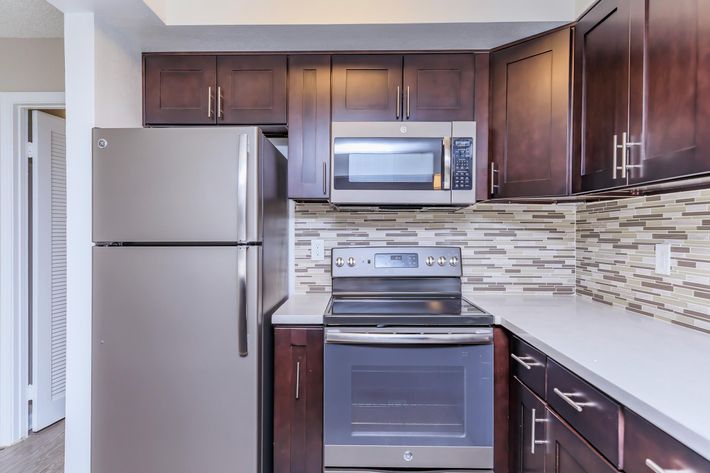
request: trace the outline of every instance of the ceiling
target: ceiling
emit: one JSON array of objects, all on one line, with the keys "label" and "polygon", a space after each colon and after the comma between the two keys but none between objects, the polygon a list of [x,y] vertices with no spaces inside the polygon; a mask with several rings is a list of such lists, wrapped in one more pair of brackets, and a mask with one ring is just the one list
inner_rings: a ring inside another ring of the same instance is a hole
[{"label": "ceiling", "polygon": [[57,38],[63,36],[63,14],[45,0],[0,0],[0,37],[11,38]]},{"label": "ceiling", "polygon": [[[580,11],[595,0],[304,0],[297,2],[289,0],[149,0],[48,0],[63,12],[94,12],[97,20],[128,38],[142,51],[326,51],[387,50],[485,50],[515,41],[573,21]],[[408,13],[400,14],[403,5],[407,5]],[[325,8],[324,5],[338,5],[337,9]]]}]

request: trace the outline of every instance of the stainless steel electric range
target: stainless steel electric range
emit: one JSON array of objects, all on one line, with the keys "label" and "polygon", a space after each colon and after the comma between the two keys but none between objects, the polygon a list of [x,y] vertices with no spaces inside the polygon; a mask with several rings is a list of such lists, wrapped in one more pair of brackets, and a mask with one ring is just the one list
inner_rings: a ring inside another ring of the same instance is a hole
[{"label": "stainless steel electric range", "polygon": [[368,247],[364,248],[335,248],[332,254],[332,298],[325,315],[324,392],[324,463],[326,472],[356,471],[371,472],[391,469],[444,470],[493,470],[493,317],[462,297],[461,250],[454,247]]}]

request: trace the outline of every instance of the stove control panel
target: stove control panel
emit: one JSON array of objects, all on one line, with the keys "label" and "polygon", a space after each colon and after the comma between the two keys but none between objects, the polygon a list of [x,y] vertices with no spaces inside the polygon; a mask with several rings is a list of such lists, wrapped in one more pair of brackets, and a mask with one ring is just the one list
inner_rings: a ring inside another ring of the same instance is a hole
[{"label": "stove control panel", "polygon": [[456,247],[349,247],[347,248],[333,248],[332,253],[332,277],[461,277],[462,273],[461,264],[461,249]]}]

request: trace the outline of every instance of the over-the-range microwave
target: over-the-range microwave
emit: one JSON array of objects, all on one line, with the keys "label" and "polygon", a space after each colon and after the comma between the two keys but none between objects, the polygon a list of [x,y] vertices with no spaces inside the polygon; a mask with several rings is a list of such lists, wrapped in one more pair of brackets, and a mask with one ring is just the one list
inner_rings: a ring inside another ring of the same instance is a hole
[{"label": "over-the-range microwave", "polygon": [[332,122],[331,160],[331,203],[338,205],[386,206],[463,206],[475,203],[475,174],[476,122]]}]

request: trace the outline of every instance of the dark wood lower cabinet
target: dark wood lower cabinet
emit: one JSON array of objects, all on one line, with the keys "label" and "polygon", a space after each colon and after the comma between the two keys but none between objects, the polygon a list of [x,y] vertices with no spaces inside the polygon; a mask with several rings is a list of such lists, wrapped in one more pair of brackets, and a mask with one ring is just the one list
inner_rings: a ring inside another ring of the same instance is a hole
[{"label": "dark wood lower cabinet", "polygon": [[319,473],[323,470],[323,329],[319,327],[276,327],[274,339],[275,359],[274,380],[274,473]]},{"label": "dark wood lower cabinet", "polygon": [[598,453],[576,432],[553,412],[548,409],[547,414],[548,421],[547,426],[548,431],[546,448],[545,473],[614,473],[618,471]]},{"label": "dark wood lower cabinet", "polygon": [[545,468],[546,440],[548,417],[546,407],[543,401],[539,398],[518,379],[514,376],[511,383],[510,408],[510,473],[543,473]]}]

